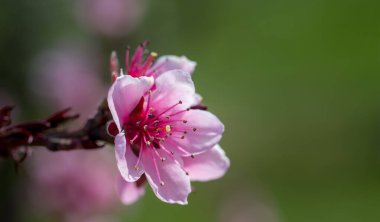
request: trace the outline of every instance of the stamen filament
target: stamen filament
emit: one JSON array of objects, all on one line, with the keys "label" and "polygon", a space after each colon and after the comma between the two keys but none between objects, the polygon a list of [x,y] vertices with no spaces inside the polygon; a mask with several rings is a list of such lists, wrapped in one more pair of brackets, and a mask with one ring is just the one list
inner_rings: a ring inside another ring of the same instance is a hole
[{"label": "stamen filament", "polygon": [[173,147],[184,153],[186,155],[192,155],[192,154],[185,150],[177,144],[172,140],[166,140],[167,144],[168,143]]},{"label": "stamen filament", "polygon": [[176,115],[181,114],[181,113],[189,111],[189,109],[184,109],[186,110],[182,110],[177,112],[170,115],[172,117]]},{"label": "stamen filament", "polygon": [[142,64],[141,71],[139,72],[144,73],[145,73],[151,65],[154,59],[155,58],[157,57],[157,53],[152,52],[148,57],[143,65]]},{"label": "stamen filament", "polygon": [[139,150],[140,148],[138,158],[135,166],[135,170],[139,170],[139,166],[138,166],[141,160],[142,156],[143,144],[142,140],[140,140],[140,145]]},{"label": "stamen filament", "polygon": [[164,114],[177,106],[177,105],[182,104],[182,101],[179,101],[179,102],[169,107],[159,114],[157,115],[153,118],[146,122],[148,123],[157,119]]},{"label": "stamen filament", "polygon": [[151,150],[150,152],[148,149],[148,153],[149,151],[152,159],[153,159],[153,163],[156,171],[157,176],[160,182],[160,185],[163,186],[164,186],[164,182],[162,181],[160,173],[158,167],[156,159],[153,154]]},{"label": "stamen filament", "polygon": [[139,135],[139,132],[137,132],[135,136],[130,140],[130,141],[131,146],[138,137]]}]

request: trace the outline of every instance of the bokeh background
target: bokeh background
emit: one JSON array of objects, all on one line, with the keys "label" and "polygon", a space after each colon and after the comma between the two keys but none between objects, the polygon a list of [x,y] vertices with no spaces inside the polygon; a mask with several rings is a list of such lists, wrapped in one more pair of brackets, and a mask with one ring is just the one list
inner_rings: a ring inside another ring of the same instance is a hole
[{"label": "bokeh background", "polygon": [[[107,199],[110,205],[96,212],[84,211],[80,218],[66,215],[65,211],[40,205],[50,197],[47,187],[38,196],[35,171],[58,168],[53,175],[62,180],[59,162],[49,163],[49,154],[33,153],[16,174],[12,161],[0,159],[0,221],[178,221],[297,222],[380,221],[380,39],[380,2],[373,0],[318,0],[314,1],[244,0],[195,0],[189,1],[167,0],[75,0],[70,1],[62,0],[0,0],[0,104],[12,103],[17,106],[14,116],[15,121],[41,118],[61,108],[70,106],[87,116],[91,114],[110,85],[108,64],[110,52],[115,49],[121,56],[127,45],[134,47],[145,39],[151,41],[150,49],[161,54],[185,55],[199,64],[193,76],[197,88],[210,110],[224,122],[226,131],[221,143],[231,161],[231,168],[223,179],[205,183],[192,183],[197,190],[190,195],[188,206],[169,205],[159,201],[148,187],[145,197],[132,206],[122,206],[118,200]],[[96,196],[115,182],[111,179],[93,180],[91,184],[101,183],[103,188],[88,194],[96,200],[113,195]],[[103,157],[108,151],[95,154],[79,155]],[[35,167],[37,155],[42,166]],[[77,179],[67,178],[69,185]]]}]

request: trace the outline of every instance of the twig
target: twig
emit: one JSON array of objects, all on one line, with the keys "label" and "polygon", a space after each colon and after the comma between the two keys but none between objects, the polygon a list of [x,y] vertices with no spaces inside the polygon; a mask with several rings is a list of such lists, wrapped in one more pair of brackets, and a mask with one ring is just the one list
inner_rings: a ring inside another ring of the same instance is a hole
[{"label": "twig", "polygon": [[[49,150],[54,151],[84,149],[95,149],[102,148],[107,143],[113,143],[113,138],[107,132],[107,127],[112,119],[106,100],[103,101],[98,108],[96,114],[85,123],[83,127],[75,131],[69,132],[62,127],[64,123],[76,120],[80,115],[69,115],[68,113],[71,109],[66,109],[56,113],[49,117],[41,121],[23,123],[15,125],[11,125],[11,120],[10,115],[13,108],[14,107],[8,106],[0,108],[0,157],[13,159],[17,162],[25,159],[27,149],[34,147],[45,147]],[[17,156],[22,156],[19,158],[15,157]]]}]

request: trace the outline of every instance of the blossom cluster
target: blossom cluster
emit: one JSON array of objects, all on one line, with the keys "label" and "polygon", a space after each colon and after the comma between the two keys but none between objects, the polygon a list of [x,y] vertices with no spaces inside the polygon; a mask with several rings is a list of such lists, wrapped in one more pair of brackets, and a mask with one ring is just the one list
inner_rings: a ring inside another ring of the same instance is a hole
[{"label": "blossom cluster", "polygon": [[188,196],[192,191],[190,181],[208,181],[222,177],[229,168],[230,162],[219,144],[225,127],[218,118],[207,110],[201,103],[203,98],[196,93],[192,77],[196,64],[185,57],[165,56],[159,58],[155,61],[157,54],[152,52],[146,55],[146,44],[142,43],[136,50],[134,54],[130,59],[130,49],[126,51],[125,74],[122,68],[119,72],[118,61],[115,52],[111,56],[111,71],[114,82],[109,90],[107,101],[114,121],[108,127],[108,131],[115,136],[115,151],[118,168],[121,176],[119,182],[118,190],[122,201],[126,204],[131,204],[140,198],[145,192],[143,184],[147,181],[159,199],[167,203],[188,204]]}]

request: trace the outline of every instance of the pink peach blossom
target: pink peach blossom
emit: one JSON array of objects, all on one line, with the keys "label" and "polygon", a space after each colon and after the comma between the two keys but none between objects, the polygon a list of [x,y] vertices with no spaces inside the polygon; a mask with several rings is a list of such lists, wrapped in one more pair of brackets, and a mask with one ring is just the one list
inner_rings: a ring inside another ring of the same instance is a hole
[{"label": "pink peach blossom", "polygon": [[70,221],[83,221],[84,218],[90,218],[97,217],[112,211],[113,208],[117,206],[117,199],[115,182],[117,174],[117,170],[113,166],[108,150],[104,149],[96,152],[81,151],[77,151],[53,153],[45,150],[37,150],[31,158],[31,164],[28,170],[32,180],[29,186],[30,199],[32,204],[48,214],[58,214],[66,218]]},{"label": "pink peach blossom", "polygon": [[76,112],[80,113],[82,122],[91,116],[99,104],[102,98],[107,91],[103,85],[99,74],[100,67],[97,66],[99,59],[95,50],[77,43],[68,42],[60,44],[40,54],[35,60],[33,64],[34,73],[30,87],[39,99],[35,101],[41,101],[48,102],[48,108],[54,111],[70,107]]},{"label": "pink peach blossom", "polygon": [[144,14],[145,8],[145,1],[141,0],[75,0],[76,8],[76,13],[78,21],[85,28],[95,33],[108,37],[121,37],[125,36],[133,30],[140,22]]},{"label": "pink peach blossom", "polygon": [[[154,78],[146,74],[144,70],[146,65],[143,65],[141,70],[129,71],[129,75],[123,75],[117,78],[109,91],[108,102],[113,118],[119,131],[115,139],[115,150],[118,168],[123,178],[128,182],[134,182],[144,175],[158,198],[167,203],[187,204],[187,197],[191,191],[190,180],[199,180],[203,181],[220,177],[228,169],[229,161],[217,144],[221,139],[224,127],[217,117],[207,111],[190,108],[199,102],[190,74],[182,70],[176,69],[161,73]],[[136,62],[132,59],[131,68],[134,63],[140,64],[139,53],[143,53],[137,50]],[[210,170],[213,172],[208,175],[204,170]],[[152,63],[148,57],[146,64]],[[215,163],[219,161],[223,163]]]},{"label": "pink peach blossom", "polygon": [[[179,69],[191,74],[193,73],[196,66],[196,62],[190,60],[184,56],[180,56],[168,55],[159,57],[155,63],[154,60],[157,56],[157,53],[151,52],[144,60],[144,52],[146,49],[148,42],[140,43],[140,45],[130,59],[130,50],[131,49],[127,48],[125,62],[126,60],[125,69],[127,74],[133,77],[150,76],[156,78],[167,71]],[[113,66],[117,63],[117,58],[114,53],[111,58],[111,67],[117,68]],[[120,72],[116,68],[115,72]]]}]

